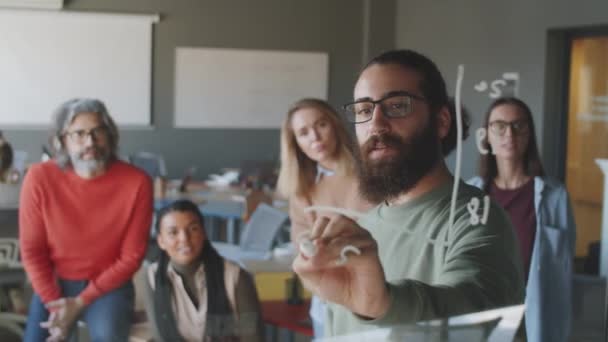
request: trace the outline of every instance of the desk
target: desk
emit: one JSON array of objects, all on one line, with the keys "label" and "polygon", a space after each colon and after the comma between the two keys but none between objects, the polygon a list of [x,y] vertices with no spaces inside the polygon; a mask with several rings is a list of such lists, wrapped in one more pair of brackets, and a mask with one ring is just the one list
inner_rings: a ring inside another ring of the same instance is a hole
[{"label": "desk", "polygon": [[[292,268],[292,263],[295,256],[291,255],[282,257],[276,257],[266,260],[241,260],[241,266],[254,276],[257,292],[261,301],[285,300],[288,295],[288,282],[294,278],[294,274]],[[305,299],[310,299],[311,293],[305,289],[301,288],[301,294]]]},{"label": "desk", "polygon": [[306,300],[303,304],[295,305],[286,304],[288,303],[283,300],[277,301],[261,301],[262,314],[264,323],[271,325],[274,327],[271,338],[272,342],[277,340],[277,328],[283,328],[289,330],[290,334],[290,341],[293,341],[295,332],[311,337],[313,336],[313,331],[309,316],[310,301]]}]

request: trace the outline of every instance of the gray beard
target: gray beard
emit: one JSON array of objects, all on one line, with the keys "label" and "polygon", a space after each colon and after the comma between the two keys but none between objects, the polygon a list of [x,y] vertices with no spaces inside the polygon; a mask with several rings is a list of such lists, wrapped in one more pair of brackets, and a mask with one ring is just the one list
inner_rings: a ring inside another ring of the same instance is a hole
[{"label": "gray beard", "polygon": [[84,160],[79,157],[78,154],[71,154],[70,156],[71,164],[75,171],[82,173],[89,174],[102,169],[105,168],[109,160],[108,156],[103,156],[99,159],[88,160]]}]

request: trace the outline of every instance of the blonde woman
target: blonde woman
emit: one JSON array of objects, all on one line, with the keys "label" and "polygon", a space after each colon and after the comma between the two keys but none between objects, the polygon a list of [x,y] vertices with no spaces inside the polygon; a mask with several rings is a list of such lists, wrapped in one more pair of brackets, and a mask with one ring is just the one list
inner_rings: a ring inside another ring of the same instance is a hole
[{"label": "blonde woman", "polygon": [[[305,213],[304,208],[313,205],[326,205],[363,211],[370,208],[371,204],[364,201],[358,193],[358,184],[356,172],[354,145],[348,132],[338,113],[326,101],[308,98],[296,102],[289,110],[282,126],[281,135],[281,167],[278,180],[278,191],[289,200],[289,210],[291,222],[291,240],[295,243],[301,235],[311,229],[316,218],[314,213]],[[325,313],[324,306],[318,298],[312,298],[311,313],[316,338],[322,337],[322,325]]]}]

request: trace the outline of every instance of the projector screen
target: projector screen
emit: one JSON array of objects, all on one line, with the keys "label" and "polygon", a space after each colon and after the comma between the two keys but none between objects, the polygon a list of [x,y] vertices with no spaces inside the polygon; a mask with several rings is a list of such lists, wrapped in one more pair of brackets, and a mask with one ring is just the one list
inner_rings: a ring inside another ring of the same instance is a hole
[{"label": "projector screen", "polygon": [[60,103],[75,97],[88,97],[100,99],[106,104],[111,114],[119,125],[147,126],[151,124],[151,80],[152,24],[158,20],[158,16],[148,15],[107,14],[82,12],[54,11],[0,10],[0,127],[13,126],[48,126],[53,112]]},{"label": "projector screen", "polygon": [[327,53],[236,49],[178,47],[176,51],[175,90],[175,126],[179,128],[250,128],[254,129],[279,128],[291,104],[304,97],[327,99],[329,58]]}]

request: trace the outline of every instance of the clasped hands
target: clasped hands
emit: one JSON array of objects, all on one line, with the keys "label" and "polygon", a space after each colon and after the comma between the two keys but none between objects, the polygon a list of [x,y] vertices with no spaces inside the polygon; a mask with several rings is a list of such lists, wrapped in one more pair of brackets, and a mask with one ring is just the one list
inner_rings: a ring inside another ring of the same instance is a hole
[{"label": "clasped hands", "polygon": [[[342,215],[337,215],[331,217],[318,215],[311,231],[300,236],[296,242],[298,249],[298,254],[293,263],[293,269],[299,276],[304,286],[316,295],[323,299],[346,307],[354,313],[366,318],[374,319],[383,316],[389,308],[390,298],[386,285],[384,272],[379,259],[376,242],[368,231],[349,218]],[[346,263],[344,257],[347,250],[354,253],[348,253]]]},{"label": "clasped hands", "polygon": [[66,340],[72,327],[85,307],[83,300],[79,297],[65,297],[50,302],[45,305],[46,308],[50,313],[48,321],[40,323],[41,327],[49,330],[49,336],[46,341],[49,342],[56,342]]}]

